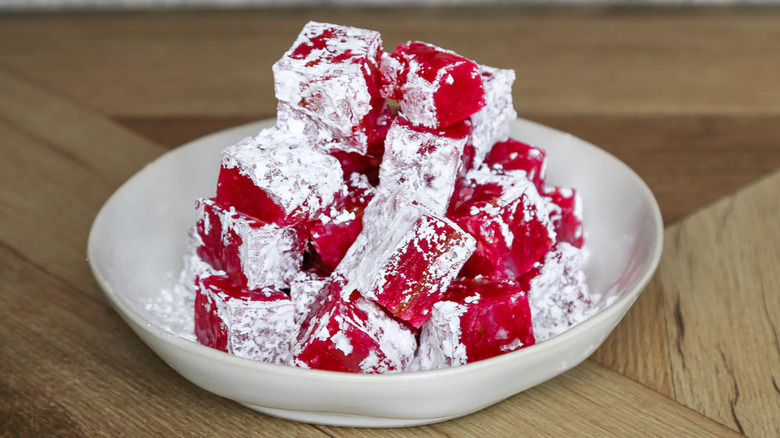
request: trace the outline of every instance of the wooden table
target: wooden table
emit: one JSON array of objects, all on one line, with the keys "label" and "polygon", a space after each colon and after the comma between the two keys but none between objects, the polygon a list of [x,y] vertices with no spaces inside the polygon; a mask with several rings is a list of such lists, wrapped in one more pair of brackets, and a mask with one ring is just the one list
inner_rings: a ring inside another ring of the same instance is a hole
[{"label": "wooden table", "polygon": [[[553,436],[678,436],[780,436],[780,91],[780,8],[711,8],[505,7],[474,9],[310,9],[210,12],[40,14],[0,16],[0,369],[0,436]],[[295,423],[261,415],[199,389],[171,370],[135,336],[112,309],[92,277],[85,258],[86,240],[93,218],[107,197],[133,173],[168,149],[210,132],[275,114],[271,67],[309,18],[381,30],[387,48],[409,39],[427,40],[487,64],[517,70],[514,103],[521,116],[553,126],[598,144],[632,166],[648,183],[660,202],[666,225],[665,252],[655,278],[615,332],[592,357],[568,373],[471,416],[431,426],[399,430],[348,429]]]}]

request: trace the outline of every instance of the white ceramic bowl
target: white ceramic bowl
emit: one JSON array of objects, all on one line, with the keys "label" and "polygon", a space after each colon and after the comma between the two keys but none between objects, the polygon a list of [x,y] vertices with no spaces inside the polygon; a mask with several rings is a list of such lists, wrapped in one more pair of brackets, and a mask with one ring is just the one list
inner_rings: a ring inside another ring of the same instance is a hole
[{"label": "white ceramic bowl", "polygon": [[335,425],[383,427],[417,425],[447,420],[477,411],[551,378],[579,364],[599,346],[627,312],[650,279],[661,257],[663,227],[659,208],[650,190],[631,169],[604,151],[570,135],[521,119],[512,123],[512,137],[545,149],[548,154],[548,183],[577,188],[582,195],[587,256],[585,267],[589,287],[603,309],[589,319],[560,335],[533,346],[490,359],[442,370],[384,375],[363,375],[303,369],[251,361],[202,346],[178,332],[184,330],[148,305],[173,289],[181,269],[186,231],[194,224],[194,199],[214,194],[222,149],[271,125],[273,121],[259,122],[216,133],[173,150],[152,163],[126,182],[106,203],[94,221],[88,244],[88,258],[96,279],[119,314],[146,344],[176,371],[200,387],[270,415],[301,421]]}]

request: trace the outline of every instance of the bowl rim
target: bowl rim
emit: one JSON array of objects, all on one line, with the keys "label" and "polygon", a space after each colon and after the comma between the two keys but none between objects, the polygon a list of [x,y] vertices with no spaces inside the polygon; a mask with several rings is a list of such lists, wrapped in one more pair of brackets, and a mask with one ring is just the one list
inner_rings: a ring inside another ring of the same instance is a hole
[{"label": "bowl rim", "polygon": [[275,122],[273,118],[256,121],[212,133],[188,142],[166,152],[142,168],[126,181],[106,200],[93,221],[87,241],[87,259],[94,277],[116,311],[125,319],[130,319],[133,324],[170,346],[216,361],[253,371],[295,377],[302,375],[329,380],[360,383],[379,382],[383,383],[428,380],[432,377],[449,377],[483,368],[499,367],[506,362],[520,361],[523,357],[554,349],[557,345],[565,343],[591,327],[598,325],[624,311],[633,304],[655,274],[662,254],[664,229],[660,208],[649,187],[629,166],[608,152],[578,137],[520,117],[511,122],[526,124],[551,134],[567,136],[595,152],[605,155],[619,165],[635,183],[652,213],[651,223],[656,232],[650,250],[651,257],[646,270],[636,279],[633,287],[617,299],[582,322],[560,334],[537,344],[490,358],[449,368],[384,374],[353,373],[301,368],[288,365],[268,363],[240,357],[214,349],[177,335],[151,323],[123,301],[105,277],[95,257],[97,241],[111,206],[148,167],[173,156],[185,148],[208,141],[212,137],[269,126]]}]

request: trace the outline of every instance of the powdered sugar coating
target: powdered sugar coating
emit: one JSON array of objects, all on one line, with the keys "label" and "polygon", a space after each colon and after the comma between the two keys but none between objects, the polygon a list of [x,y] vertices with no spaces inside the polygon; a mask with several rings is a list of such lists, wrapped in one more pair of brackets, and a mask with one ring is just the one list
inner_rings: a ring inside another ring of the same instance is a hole
[{"label": "powdered sugar coating", "polygon": [[224,332],[224,344],[220,343],[211,346],[241,357],[278,364],[286,363],[289,359],[291,344],[297,333],[298,327],[295,323],[295,307],[287,295],[271,288],[255,291],[233,289],[227,277],[212,276],[199,279],[196,303],[196,333],[203,344],[210,345],[203,333],[208,330]]},{"label": "powdered sugar coating", "polygon": [[488,66],[480,65],[481,76],[485,92],[485,106],[470,117],[473,127],[473,131],[471,139],[471,143],[474,148],[474,166],[478,168],[494,144],[509,138],[509,123],[518,116],[513,106],[512,87],[516,77],[514,70],[496,68]]},{"label": "powdered sugar coating", "polygon": [[[213,199],[200,199],[196,205],[196,212],[201,228],[205,234],[200,239],[207,238],[212,230],[219,232],[219,241],[210,242],[217,248],[210,248],[219,260],[219,268],[223,268],[237,281],[251,289],[258,289],[266,287],[285,288],[300,269],[303,256],[304,243],[302,234],[294,227],[262,223],[250,216],[237,212],[234,207],[225,208],[216,203]],[[218,223],[211,223],[214,219]]]},{"label": "powdered sugar coating", "polygon": [[468,171],[467,176],[472,194],[451,215],[454,221],[478,240],[476,253],[465,265],[463,275],[470,276],[484,275],[499,278],[514,279],[526,272],[542,256],[552,247],[556,238],[555,230],[549,215],[554,211],[549,201],[539,195],[534,184],[526,178],[525,171],[510,171],[498,174],[483,166],[479,169]]},{"label": "powdered sugar coating", "polygon": [[422,209],[399,190],[391,191],[380,188],[366,207],[364,213],[362,230],[333,273],[342,276],[348,283],[343,290],[347,291],[358,290],[367,293],[372,290],[372,285],[378,274],[379,268],[378,260],[386,260],[417,219],[422,215]]},{"label": "powdered sugar coating", "polygon": [[412,126],[400,116],[393,121],[388,132],[385,144],[385,152],[379,175],[380,183],[391,190],[400,189],[438,215],[442,215],[446,212],[459,173],[465,147],[471,126],[460,126],[439,131],[435,131]]},{"label": "powdered sugar coating", "polygon": [[377,301],[391,313],[417,327],[426,319],[430,309],[453,280],[462,266],[475,250],[475,240],[449,219],[438,217],[426,209],[397,192],[379,192],[369,204],[364,214],[363,230],[335,271],[348,281],[346,291],[358,290],[364,297]]},{"label": "powdered sugar coating", "polygon": [[429,370],[461,365],[467,363],[466,346],[461,342],[462,332],[460,321],[461,316],[466,312],[468,306],[451,301],[440,301],[433,306],[430,317],[421,328],[420,337],[420,343],[416,363],[420,370]]},{"label": "powdered sugar coating", "polygon": [[336,276],[331,278],[325,289],[326,295],[310,314],[292,350],[291,364],[299,367],[323,369],[335,371],[367,373],[383,373],[400,372],[406,370],[413,357],[417,347],[416,339],[411,330],[388,316],[386,312],[374,303],[359,297],[353,301],[343,299],[338,289],[345,283]]},{"label": "powdered sugar coating", "polygon": [[296,274],[294,278],[290,281],[290,297],[296,309],[296,324],[300,325],[307,316],[317,301],[323,299],[323,290],[328,279],[320,276],[315,273],[307,272],[303,271]]},{"label": "powdered sugar coating", "polygon": [[582,268],[583,258],[582,250],[564,242],[560,242],[546,255],[543,261],[524,277],[522,281],[527,282],[529,304],[531,309],[534,332],[537,342],[541,342],[559,334],[590,317],[595,310],[592,303],[584,272]]},{"label": "powdered sugar coating", "polygon": [[371,111],[374,98],[378,97],[379,69],[382,47],[380,34],[374,31],[325,23],[309,22],[304,27],[290,49],[273,66],[276,97],[319,123],[327,127],[338,136],[346,140],[347,150],[366,154],[369,138],[366,133],[355,129]]},{"label": "powdered sugar coating", "polygon": [[[244,139],[222,152],[222,169],[237,169],[239,174],[249,179],[252,184],[263,191],[281,210],[284,216],[289,216],[295,212],[308,219],[332,203],[336,194],[344,189],[341,166],[336,158],[309,146],[305,140],[281,129],[275,127],[263,130],[257,136]],[[220,201],[220,191],[225,188],[218,187],[217,197]]]},{"label": "powdered sugar coating", "polygon": [[422,326],[418,356],[420,369],[434,369],[460,365],[485,359],[534,344],[531,316],[527,297],[520,284],[513,281],[480,278],[478,279],[461,279],[453,283],[441,300],[434,305],[431,316]]}]

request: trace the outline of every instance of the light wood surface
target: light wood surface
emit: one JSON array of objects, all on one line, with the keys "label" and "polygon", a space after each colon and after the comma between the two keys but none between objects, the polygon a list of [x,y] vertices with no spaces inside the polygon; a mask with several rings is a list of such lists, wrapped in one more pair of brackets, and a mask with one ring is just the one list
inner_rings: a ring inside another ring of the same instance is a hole
[{"label": "light wood surface", "polygon": [[[0,340],[0,436],[731,436],[780,437],[780,122],[780,8],[712,8],[505,7],[400,10],[306,9],[259,11],[0,15]],[[348,429],[289,422],[259,414],[197,388],[170,369],[136,337],[109,306],[86,264],[86,238],[97,210],[123,181],[166,150],[210,132],[273,115],[275,106],[270,68],[309,18],[381,30],[387,48],[411,38],[431,41],[487,64],[516,69],[515,104],[521,115],[589,140],[621,158],[643,177],[657,196],[667,226],[662,260],[657,274],[621,324],[593,356],[570,372],[475,414],[436,425],[405,429]]]}]

